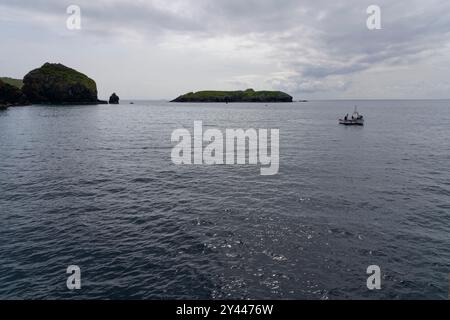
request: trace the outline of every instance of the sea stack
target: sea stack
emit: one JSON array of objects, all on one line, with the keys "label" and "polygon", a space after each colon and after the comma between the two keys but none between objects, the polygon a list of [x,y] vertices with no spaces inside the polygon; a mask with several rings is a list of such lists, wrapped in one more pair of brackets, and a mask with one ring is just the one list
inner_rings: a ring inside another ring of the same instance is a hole
[{"label": "sea stack", "polygon": [[119,104],[120,99],[119,98],[116,94],[117,93],[113,93],[109,99],[109,104]]},{"label": "sea stack", "polygon": [[30,72],[24,77],[22,90],[30,102],[34,104],[59,104],[63,105],[86,104],[86,105],[104,103],[97,98],[97,87],[95,81],[83,74],[75,70],[60,64],[45,63],[42,67],[34,70]]}]

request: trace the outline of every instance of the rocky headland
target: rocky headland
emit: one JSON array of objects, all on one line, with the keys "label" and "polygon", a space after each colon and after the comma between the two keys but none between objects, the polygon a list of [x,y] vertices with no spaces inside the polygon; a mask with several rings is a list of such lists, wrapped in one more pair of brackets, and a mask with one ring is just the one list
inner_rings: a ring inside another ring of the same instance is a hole
[{"label": "rocky headland", "polygon": [[4,110],[5,109],[12,106],[26,105],[30,103],[27,98],[23,93],[20,88],[5,82],[0,79],[0,109]]},{"label": "rocky headland", "polygon": [[95,81],[84,74],[61,64],[49,63],[45,63],[42,67],[32,70],[25,76],[23,80],[8,78],[0,78],[0,108],[4,109],[10,106],[16,106],[32,104],[74,105],[88,105],[107,104],[107,101],[98,100],[97,86]]}]

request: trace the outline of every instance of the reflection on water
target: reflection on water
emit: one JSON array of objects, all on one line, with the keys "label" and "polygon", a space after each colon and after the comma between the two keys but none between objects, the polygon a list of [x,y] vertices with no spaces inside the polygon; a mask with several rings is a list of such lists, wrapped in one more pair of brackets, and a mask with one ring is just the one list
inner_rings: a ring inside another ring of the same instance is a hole
[{"label": "reflection on water", "polygon": [[[7,298],[256,298],[294,299],[389,298],[447,298],[450,263],[450,160],[450,112],[448,101],[369,101],[357,102],[366,119],[366,127],[339,127],[336,119],[352,111],[355,102],[326,101],[294,104],[181,105],[158,102],[145,102],[122,106],[29,107],[9,109],[0,113],[0,215],[0,298]],[[220,128],[280,128],[280,172],[277,176],[262,177],[257,166],[174,166],[170,159],[172,130],[183,127],[192,128],[195,119],[207,126]],[[66,289],[66,267],[74,263],[82,268],[82,290],[75,293]],[[383,274],[381,291],[368,291],[366,285],[366,268],[373,264],[380,265]]]}]

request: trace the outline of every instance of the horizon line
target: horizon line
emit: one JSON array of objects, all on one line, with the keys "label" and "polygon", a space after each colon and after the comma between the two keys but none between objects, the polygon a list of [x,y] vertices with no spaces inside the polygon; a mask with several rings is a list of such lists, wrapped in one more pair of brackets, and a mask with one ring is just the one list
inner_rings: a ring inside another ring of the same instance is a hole
[{"label": "horizon line", "polygon": [[[295,99],[290,103],[300,102],[304,103],[318,101],[450,101],[450,98],[330,98],[326,99]],[[170,102],[174,99],[160,98],[140,98],[136,99],[126,98],[121,98],[120,101],[163,101]],[[191,102],[194,103],[196,102]]]}]

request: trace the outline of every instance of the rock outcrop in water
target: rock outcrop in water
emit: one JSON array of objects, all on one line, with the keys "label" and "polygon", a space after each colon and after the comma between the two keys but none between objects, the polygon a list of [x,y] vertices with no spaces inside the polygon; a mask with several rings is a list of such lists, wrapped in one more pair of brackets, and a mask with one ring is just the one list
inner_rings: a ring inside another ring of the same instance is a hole
[{"label": "rock outcrop in water", "polygon": [[253,89],[249,89],[245,91],[202,91],[194,93],[193,92],[180,96],[171,102],[198,102],[223,103],[246,102],[292,102],[293,98],[289,95],[283,92],[277,91],[254,91]]},{"label": "rock outcrop in water", "polygon": [[42,67],[29,72],[23,79],[24,84],[22,90],[30,102],[34,104],[92,104],[107,103],[97,99],[97,87],[95,81],[83,74],[73,69],[67,67],[61,64],[57,64],[45,63]]},{"label": "rock outcrop in water", "polygon": [[119,104],[120,99],[119,98],[116,94],[117,93],[113,93],[109,99],[109,104]]},{"label": "rock outcrop in water", "polygon": [[26,97],[19,88],[10,84],[6,83],[1,80],[0,81],[0,109],[5,109],[10,106],[27,105],[28,101]]}]

